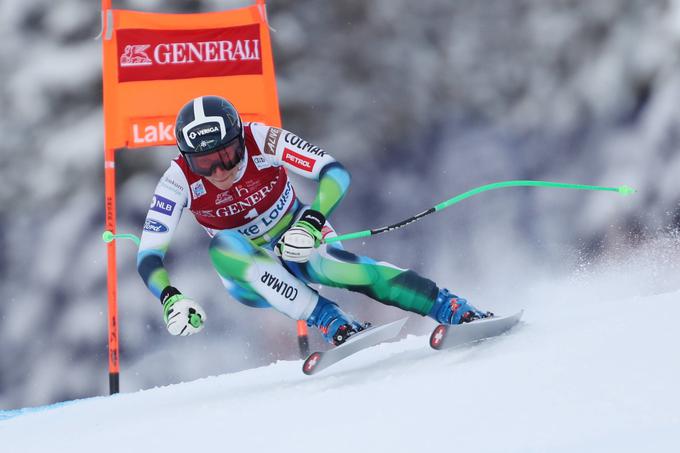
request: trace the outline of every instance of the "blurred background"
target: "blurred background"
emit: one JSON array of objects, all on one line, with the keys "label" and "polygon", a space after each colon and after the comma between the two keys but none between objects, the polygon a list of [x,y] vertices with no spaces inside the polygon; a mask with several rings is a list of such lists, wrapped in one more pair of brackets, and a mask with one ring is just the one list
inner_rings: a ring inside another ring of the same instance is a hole
[{"label": "blurred background", "polygon": [[[654,290],[680,288],[676,264],[680,210],[680,0],[419,0],[340,0],[331,2],[270,0],[268,6],[284,127],[321,146],[346,165],[354,177],[350,192],[331,220],[340,232],[351,232],[395,222],[478,185],[509,179],[534,179],[613,186],[628,184],[640,191],[632,197],[566,190],[512,188],[485,193],[401,230],[373,238],[345,243],[347,249],[419,271],[485,309],[504,312],[523,307],[522,295],[547,275],[571,275],[615,255],[622,264],[645,253]],[[0,175],[0,410],[108,394],[106,315],[106,248],[101,239],[104,222],[101,55],[99,2],[88,0],[1,0],[0,7]],[[189,214],[184,216],[166,260],[174,285],[204,305],[210,319],[202,335],[176,339],[165,332],[160,304],[151,296],[136,273],[134,244],[119,241],[119,313],[121,344],[121,391],[127,392],[294,359],[298,356],[294,322],[273,311],[246,308],[227,297],[207,256],[208,238]],[[118,231],[139,234],[156,183],[176,151],[171,148],[117,151]],[[113,8],[168,12],[216,11],[251,4],[245,1],[113,0]],[[400,318],[403,313],[348,292],[323,290],[357,316],[375,323]],[[407,332],[422,335],[433,323],[412,315]],[[315,186],[298,180],[302,198],[310,202]],[[313,347],[323,346],[317,332],[310,332]],[[651,307],[640,307],[646,319],[656,315]]]}]

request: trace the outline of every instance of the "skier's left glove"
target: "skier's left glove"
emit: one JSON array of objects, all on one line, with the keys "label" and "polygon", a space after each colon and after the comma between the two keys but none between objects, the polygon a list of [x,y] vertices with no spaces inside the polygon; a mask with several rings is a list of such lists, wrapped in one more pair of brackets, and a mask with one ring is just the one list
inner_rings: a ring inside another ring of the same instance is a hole
[{"label": "skier's left glove", "polygon": [[173,335],[187,336],[199,332],[203,329],[206,316],[202,308],[199,304],[183,295],[175,287],[169,286],[161,293],[161,300],[163,303],[163,310],[165,323],[168,331]]},{"label": "skier's left glove", "polygon": [[325,222],[325,216],[319,211],[308,209],[302,215],[298,221],[284,234],[275,247],[276,254],[285,260],[294,262],[303,263],[308,261],[314,249],[320,245],[322,237],[322,229]]}]

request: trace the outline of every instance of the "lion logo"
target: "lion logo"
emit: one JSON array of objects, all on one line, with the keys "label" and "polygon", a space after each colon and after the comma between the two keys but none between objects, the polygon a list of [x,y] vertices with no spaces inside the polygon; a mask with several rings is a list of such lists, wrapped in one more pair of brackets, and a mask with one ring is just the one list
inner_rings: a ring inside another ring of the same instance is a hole
[{"label": "lion logo", "polygon": [[151,45],[146,44],[142,45],[126,45],[123,55],[121,55],[120,60],[120,65],[124,67],[129,66],[138,66],[151,65],[152,61],[146,52],[146,51]]}]

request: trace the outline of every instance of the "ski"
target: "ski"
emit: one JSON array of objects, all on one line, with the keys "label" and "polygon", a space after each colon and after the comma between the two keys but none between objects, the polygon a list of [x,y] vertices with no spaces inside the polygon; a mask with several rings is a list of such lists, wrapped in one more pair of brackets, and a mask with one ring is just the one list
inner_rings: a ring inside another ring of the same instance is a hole
[{"label": "ski", "polygon": [[387,324],[371,327],[352,336],[344,343],[327,351],[322,352],[318,351],[309,355],[303,364],[302,370],[304,374],[309,375],[315,374],[356,353],[362,350],[386,341],[397,336],[408,319],[404,318]]},{"label": "ski", "polygon": [[440,324],[435,328],[430,337],[430,346],[434,349],[439,350],[446,349],[500,335],[513,327],[518,323],[522,316],[524,310],[510,316],[500,317],[496,316],[458,325],[450,325]]}]

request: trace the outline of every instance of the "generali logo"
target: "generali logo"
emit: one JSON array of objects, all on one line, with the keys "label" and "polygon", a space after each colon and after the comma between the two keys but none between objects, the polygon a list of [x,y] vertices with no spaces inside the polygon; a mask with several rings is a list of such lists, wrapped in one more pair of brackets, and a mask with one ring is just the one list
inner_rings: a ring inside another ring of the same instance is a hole
[{"label": "generali logo", "polygon": [[196,30],[168,30],[122,29],[117,32],[117,43],[119,58],[118,76],[119,82],[162,80],[238,75],[262,74],[260,30],[258,24],[244,26],[214,29]]}]

